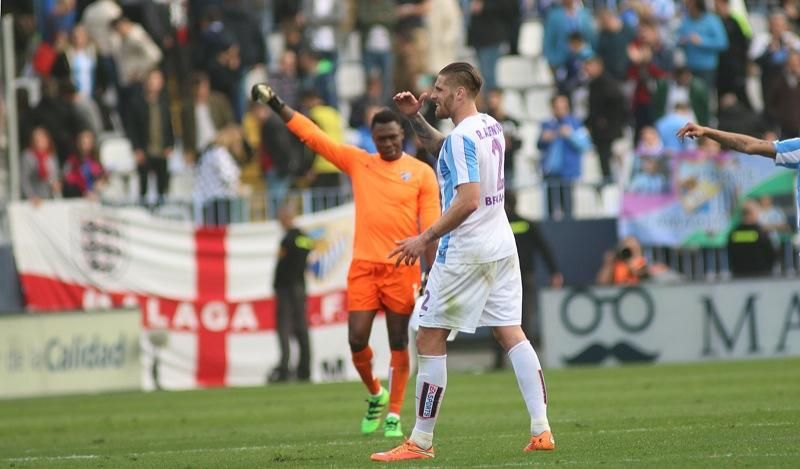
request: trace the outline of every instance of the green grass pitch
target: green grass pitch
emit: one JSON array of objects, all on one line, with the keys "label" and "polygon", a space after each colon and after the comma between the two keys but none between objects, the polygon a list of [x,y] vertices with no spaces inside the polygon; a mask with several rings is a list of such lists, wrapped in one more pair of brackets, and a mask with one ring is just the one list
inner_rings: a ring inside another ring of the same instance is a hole
[{"label": "green grass pitch", "polygon": [[[406,467],[503,467],[528,466],[609,467],[800,467],[800,359],[560,370],[547,371],[550,422],[559,448],[553,453],[521,453],[527,440],[529,420],[511,372],[478,375],[451,373],[435,437],[437,456],[434,460],[397,464]],[[210,390],[186,392],[129,393],[6,401],[0,401],[0,468],[57,467],[100,467],[109,468],[326,467],[359,468],[381,465],[368,461],[371,452],[388,449],[396,443],[380,435],[360,436],[359,421],[365,408],[364,393],[359,383],[316,385],[288,385],[259,388]],[[413,375],[403,415],[406,434],[413,425]]]}]

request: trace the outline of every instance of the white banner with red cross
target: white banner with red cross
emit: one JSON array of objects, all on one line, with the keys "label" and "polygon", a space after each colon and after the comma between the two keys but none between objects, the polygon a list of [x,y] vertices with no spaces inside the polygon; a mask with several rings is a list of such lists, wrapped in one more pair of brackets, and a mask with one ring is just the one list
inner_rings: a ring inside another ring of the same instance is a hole
[{"label": "white banner with red cross", "polygon": [[[142,365],[144,389],[186,389],[215,386],[264,384],[269,371],[277,364],[279,356],[272,284],[282,230],[276,222],[238,224],[220,228],[196,228],[190,222],[166,220],[139,208],[113,208],[85,200],[45,202],[36,207],[28,203],[13,203],[9,209],[14,254],[27,307],[32,313],[138,305],[143,313]],[[315,240],[306,274],[313,382],[359,378],[351,363],[347,337],[346,278],[352,252],[354,208],[350,205],[297,219],[297,224]],[[377,376],[388,375],[389,351],[384,318],[379,315],[371,338]]]}]

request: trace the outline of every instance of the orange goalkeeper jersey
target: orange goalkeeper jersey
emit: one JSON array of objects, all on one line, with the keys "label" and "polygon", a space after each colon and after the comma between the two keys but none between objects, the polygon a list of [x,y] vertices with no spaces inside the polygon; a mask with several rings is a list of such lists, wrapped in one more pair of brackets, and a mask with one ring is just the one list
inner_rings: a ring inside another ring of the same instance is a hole
[{"label": "orange goalkeeper jersey", "polygon": [[357,147],[338,143],[332,140],[307,117],[296,112],[287,124],[288,128],[305,144],[349,175],[352,181],[355,205],[354,259],[383,263],[394,263],[387,256],[396,246],[395,242],[424,232],[438,219],[440,212],[438,184],[433,170],[426,164],[406,154],[394,161],[385,161],[377,154],[371,154]]}]

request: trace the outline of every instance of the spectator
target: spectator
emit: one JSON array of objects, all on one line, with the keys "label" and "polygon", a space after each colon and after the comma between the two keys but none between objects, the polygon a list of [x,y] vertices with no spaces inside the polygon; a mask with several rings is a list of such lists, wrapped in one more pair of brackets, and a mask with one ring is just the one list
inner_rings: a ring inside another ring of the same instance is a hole
[{"label": "spectator", "polygon": [[515,186],[515,156],[522,146],[522,141],[520,137],[520,122],[507,114],[503,106],[503,90],[495,88],[488,91],[487,96],[487,107],[486,112],[498,122],[502,125],[505,142],[504,167],[504,173],[505,187],[512,190]]},{"label": "spectator", "polygon": [[290,360],[290,338],[295,337],[299,350],[299,359],[295,375],[299,381],[308,381],[310,377],[310,345],[306,309],[306,299],[305,276],[308,256],[315,242],[301,230],[294,225],[294,207],[288,204],[280,210],[278,218],[285,233],[280,245],[274,278],[274,286],[276,301],[276,315],[280,352],[280,360],[278,365],[269,376],[269,382],[284,382],[290,378],[289,364]]},{"label": "spectator", "polygon": [[372,137],[372,133],[370,125],[375,114],[383,108],[376,106],[370,106],[365,109],[363,120],[362,118],[363,124],[356,129],[356,134],[357,138],[355,142],[353,142],[356,146],[366,151],[367,153],[372,154],[378,153],[377,148]]},{"label": "spectator", "polygon": [[[440,70],[450,63],[457,61],[461,45],[464,27],[463,17],[457,0],[432,0],[430,12],[427,17],[426,26],[430,43],[426,74],[433,76],[437,75]],[[391,90],[391,82],[384,89]],[[488,2],[493,8],[495,2]],[[391,97],[386,96],[385,102]]]},{"label": "spectator", "polygon": [[67,35],[75,24],[77,15],[75,10],[76,4],[76,0],[54,0],[52,9],[48,13],[47,21],[44,36],[46,41],[53,41],[55,37],[61,34]]},{"label": "spectator", "polygon": [[[96,0],[87,6],[82,15],[81,21],[92,41],[97,47],[98,53],[101,57],[108,57],[112,55],[114,48],[114,32],[111,26],[113,20],[122,16],[122,10],[115,0]],[[107,69],[106,73],[108,73],[114,69]]]},{"label": "spectator", "polygon": [[694,76],[692,72],[686,67],[678,67],[673,74],[673,79],[664,78],[658,81],[654,98],[655,114],[657,119],[663,116],[679,102],[689,103],[696,121],[708,123],[710,118],[708,86],[704,81]]},{"label": "spectator", "polygon": [[429,44],[424,25],[424,21],[431,8],[431,0],[395,0],[395,12],[396,16],[395,31],[395,66],[394,89],[416,89],[416,80],[418,76],[425,73],[429,69],[427,64]]},{"label": "spectator", "polygon": [[768,118],[780,128],[780,138],[785,139],[800,136],[800,53],[794,52],[789,56],[784,73],[775,83],[769,97],[765,100],[767,104],[765,108]]},{"label": "spectator", "polygon": [[730,271],[734,278],[741,278],[771,275],[775,259],[775,252],[769,236],[758,223],[759,211],[757,203],[751,199],[743,203],[741,221],[733,229],[728,236],[727,245],[728,258]]},{"label": "spectator", "polygon": [[328,60],[321,59],[319,55],[315,52],[310,50],[303,50],[299,56],[299,64],[302,75],[301,88],[303,92],[312,92],[321,98],[324,104],[331,107],[336,108],[338,101],[334,71],[332,63]]},{"label": "spectator", "polygon": [[340,2],[328,0],[302,0],[303,8],[301,12],[306,27],[306,31],[311,48],[323,59],[329,62],[333,73],[335,73],[338,59],[337,54],[337,44],[343,42],[340,32],[340,26],[345,16],[344,2]]},{"label": "spectator", "polygon": [[601,9],[597,14],[597,20],[600,30],[597,41],[597,47],[596,52],[601,58],[605,66],[605,70],[615,79],[621,81],[625,79],[628,70],[629,62],[628,55],[620,52],[625,50],[636,35],[635,30],[623,22],[620,18],[614,11],[607,9]]},{"label": "spectator", "polygon": [[605,71],[603,61],[598,55],[586,61],[584,68],[589,81],[588,87],[589,97],[588,115],[585,124],[589,131],[600,161],[604,183],[610,183],[612,179],[611,166],[613,141],[622,138],[627,116],[627,102],[622,92],[620,83]]},{"label": "spectator", "polygon": [[99,189],[101,188],[105,178],[105,173],[98,156],[95,135],[91,130],[84,130],[77,135],[76,142],[76,152],[67,159],[63,173],[63,196],[67,198],[88,197],[96,197]]},{"label": "spectator", "polygon": [[656,81],[666,76],[672,68],[671,52],[662,43],[654,23],[647,21],[641,21],[637,37],[628,47],[627,52],[630,63],[627,76],[628,80],[633,83],[633,89],[632,107],[634,122],[634,140],[638,141],[641,129],[646,126],[652,126],[656,121],[653,99]]},{"label": "spectator", "polygon": [[656,122],[655,126],[666,151],[669,152],[683,152],[695,148],[697,144],[691,139],[682,139],[677,137],[677,131],[687,123],[692,121],[692,112],[687,102],[680,101],[675,103],[673,111],[664,115]]},{"label": "spectator", "polygon": [[38,204],[41,199],[49,199],[60,196],[61,190],[57,161],[54,152],[53,145],[48,132],[44,127],[35,127],[32,132],[29,147],[22,153],[20,162],[21,174],[20,182],[23,198]]},{"label": "spectator", "polygon": [[236,162],[234,155],[243,153],[243,138],[241,130],[234,124],[221,130],[216,136],[212,143],[206,147],[200,156],[195,168],[196,174],[194,196],[202,208],[203,218],[203,223],[210,226],[227,225],[233,220],[234,201],[239,191],[240,170]]},{"label": "spectator", "polygon": [[141,86],[150,71],[158,66],[163,56],[161,51],[142,27],[122,15],[111,21],[111,25],[115,33],[112,37],[112,53],[116,66],[119,90],[119,107],[124,110],[121,115],[127,128],[128,113],[124,111],[129,109],[136,96],[141,94]]},{"label": "spectator", "polygon": [[769,17],[769,27],[768,32],[759,34],[753,39],[749,51],[749,58],[757,64],[761,71],[761,88],[762,96],[765,102],[772,96],[772,91],[782,77],[790,54],[794,52],[800,52],[800,38],[794,32],[790,31],[785,15],[779,12],[774,12]]},{"label": "spectator", "polygon": [[[564,281],[563,276],[556,263],[552,248],[542,234],[537,224],[519,215],[516,210],[517,205],[516,194],[512,191],[507,191],[505,195],[505,210],[515,238],[519,259],[519,264],[522,276],[522,315],[521,324],[523,331],[531,342],[539,343],[541,338],[541,324],[538,313],[538,288],[535,267],[534,256],[537,252],[544,261],[550,276],[549,285],[554,288],[560,288]],[[498,344],[495,348],[494,369],[504,369],[506,352]]]},{"label": "spectator", "polygon": [[669,182],[659,167],[662,161],[662,158],[648,156],[641,158],[641,171],[634,175],[627,189],[628,192],[641,194],[660,195],[669,192]]},{"label": "spectator", "polygon": [[75,104],[75,88],[70,81],[58,81],[54,79],[48,79],[43,82],[43,95],[34,112],[34,124],[45,128],[55,147],[55,151],[58,158],[58,166],[62,167],[67,158],[74,150],[75,138],[80,130],[91,126],[81,111]]},{"label": "spectator", "polygon": [[635,237],[630,236],[621,240],[615,250],[606,252],[603,264],[595,279],[598,285],[636,285],[666,270],[665,266],[658,264],[649,267],[647,259],[642,254],[642,249],[640,243]]},{"label": "spectator", "polygon": [[567,57],[563,64],[556,71],[556,78],[558,93],[563,94],[571,98],[574,92],[582,85],[584,80],[583,71],[583,65],[588,58],[595,55],[579,32],[572,32],[569,37],[569,45]]},{"label": "spectator", "polygon": [[56,61],[52,73],[56,78],[71,80],[75,85],[79,95],[86,100],[93,99],[95,95],[95,88],[99,85],[102,90],[107,80],[102,67],[98,67],[96,51],[94,47],[89,41],[89,37],[83,25],[76,25],[70,34],[69,44]]},{"label": "spectator", "polygon": [[[393,70],[394,60],[392,48],[392,32],[396,23],[395,12],[395,0],[356,0],[356,26],[360,34],[362,51],[362,59],[365,71],[368,76],[380,77],[382,81],[382,94],[380,98],[381,102],[387,102],[391,97],[389,93],[393,88]],[[273,86],[276,92],[285,99],[285,94]],[[361,113],[354,112],[353,115],[363,116],[363,109]],[[287,100],[287,104],[292,107],[297,107]],[[360,126],[352,126],[356,128]]]},{"label": "spectator", "polygon": [[503,45],[508,43],[509,32],[519,15],[519,0],[473,0],[470,5],[471,18],[468,33],[468,45],[475,49],[484,80],[485,89],[494,89],[496,85],[495,71],[497,62],[500,56]]},{"label": "spectator", "polygon": [[661,157],[666,156],[666,151],[658,132],[654,127],[648,126],[642,129],[640,139],[635,148],[635,154],[637,158],[652,157]]},{"label": "spectator", "polygon": [[236,105],[240,103],[239,96],[242,78],[242,71],[238,45],[231,42],[223,45],[221,49],[208,64],[206,68],[211,89],[224,95],[231,106],[238,121],[243,113],[241,105]]},{"label": "spectator", "polygon": [[743,134],[754,137],[760,137],[766,129],[763,120],[759,114],[739,102],[736,95],[732,93],[728,93],[721,96],[719,103],[718,120],[718,129],[725,131]]},{"label": "spectator", "polygon": [[349,119],[349,128],[359,128],[364,126],[369,127],[370,122],[364,120],[367,108],[372,107],[382,107],[387,103],[383,98],[385,93],[382,87],[384,79],[377,75],[371,75],[367,77],[366,90],[365,94],[355,99],[351,105],[351,111]]},{"label": "spectator", "polygon": [[244,5],[245,0],[225,0],[222,11],[222,19],[225,31],[229,31],[236,44],[240,45],[240,60],[245,73],[254,68],[264,67],[267,59],[266,43],[261,31],[257,16],[250,10],[250,5]]},{"label": "spectator", "polygon": [[206,146],[212,141],[221,129],[235,123],[233,112],[227,97],[221,93],[211,90],[208,75],[203,72],[195,72],[192,77],[192,86],[193,102],[184,108],[184,150],[189,156],[190,160],[194,160],[194,157],[204,150]]},{"label": "spectator", "polygon": [[729,0],[715,0],[715,7],[726,31],[729,47],[720,54],[716,86],[718,94],[718,101],[725,93],[734,93],[740,103],[746,107],[751,108],[746,88],[748,57],[748,51],[750,47],[750,38],[752,33],[746,17],[739,12],[731,11]]},{"label": "spectator", "polygon": [[567,59],[569,50],[568,41],[570,34],[578,31],[590,46],[595,43],[595,35],[593,19],[588,11],[584,9],[580,1],[576,0],[562,0],[561,5],[552,7],[546,17],[544,28],[543,51],[548,63],[553,71],[562,66]]},{"label": "spectator", "polygon": [[303,163],[304,159],[310,160],[312,158],[304,158],[306,151],[304,146],[296,136],[287,129],[280,117],[269,108],[263,107],[266,114],[264,122],[261,128],[261,146],[259,147],[267,192],[267,206],[272,216],[277,216],[277,209],[283,203],[288,192],[294,176],[304,175],[308,171],[310,166]]},{"label": "spectator", "polygon": [[772,197],[768,195],[760,196],[759,203],[759,210],[758,223],[769,235],[771,241],[776,249],[780,246],[781,241],[781,237],[790,234],[791,230],[787,221],[787,217],[785,213],[774,205]]},{"label": "spectator", "polygon": [[280,57],[278,70],[270,74],[270,82],[275,90],[281,94],[287,105],[294,107],[299,105],[300,87],[300,80],[298,76],[298,67],[297,54],[291,50],[285,50]]},{"label": "spectator", "polygon": [[581,176],[581,159],[591,144],[588,132],[570,113],[569,101],[566,96],[558,95],[551,99],[553,118],[542,123],[542,130],[537,146],[541,152],[542,170],[545,181],[547,204],[549,217],[557,219],[572,217],[572,184]]},{"label": "spectator", "polygon": [[137,164],[141,202],[145,203],[145,197],[148,192],[150,173],[155,173],[158,204],[163,203],[169,184],[168,158],[171,156],[173,144],[173,133],[170,114],[166,94],[164,90],[164,76],[157,68],[149,72],[145,85],[144,94],[133,101],[130,112],[130,124],[128,135],[132,144]]},{"label": "spectator", "polygon": [[685,0],[687,14],[683,19],[676,33],[678,43],[685,53],[686,65],[694,75],[703,80],[709,88],[715,87],[719,55],[723,51],[728,48],[728,37],[718,15],[706,11],[705,0]]}]

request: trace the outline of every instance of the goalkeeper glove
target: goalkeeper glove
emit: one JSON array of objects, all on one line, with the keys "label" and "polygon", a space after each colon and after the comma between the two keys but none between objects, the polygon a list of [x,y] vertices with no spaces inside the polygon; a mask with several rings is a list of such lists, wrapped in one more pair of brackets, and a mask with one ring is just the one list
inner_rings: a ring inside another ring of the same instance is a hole
[{"label": "goalkeeper glove", "polygon": [[275,111],[279,113],[285,106],[285,104],[282,99],[278,96],[270,86],[264,83],[260,83],[253,86],[251,90],[251,99],[254,101],[260,102],[267,105]]}]

